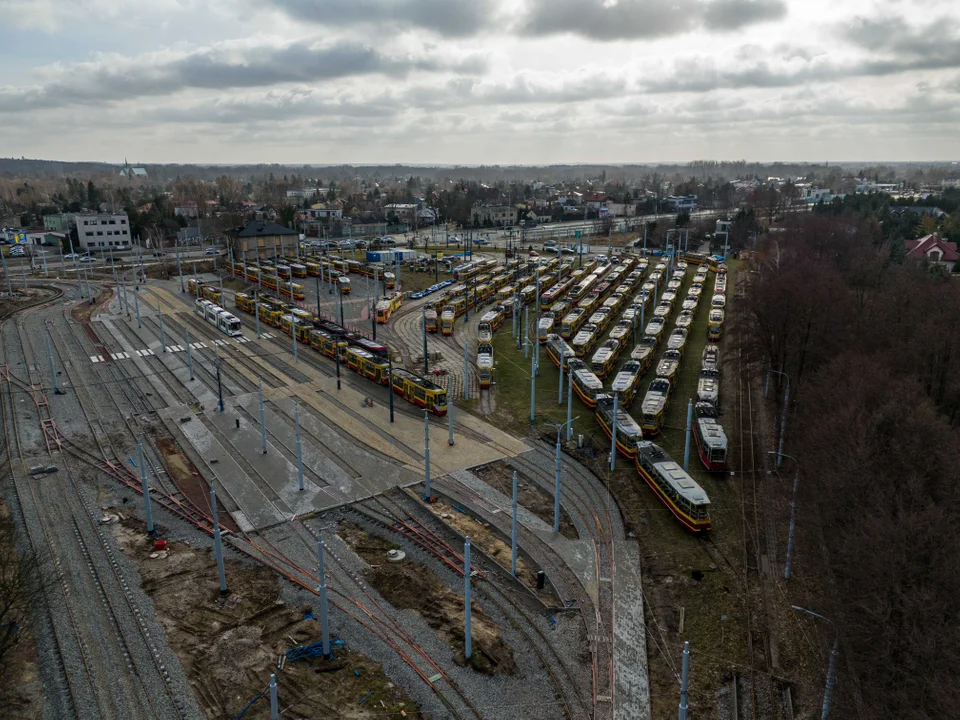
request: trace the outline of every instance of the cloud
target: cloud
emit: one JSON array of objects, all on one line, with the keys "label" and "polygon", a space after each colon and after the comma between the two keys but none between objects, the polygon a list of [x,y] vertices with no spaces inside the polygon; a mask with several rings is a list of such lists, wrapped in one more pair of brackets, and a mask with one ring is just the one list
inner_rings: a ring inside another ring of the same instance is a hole
[{"label": "cloud", "polygon": [[266,0],[266,4],[275,7],[297,21],[305,21],[331,27],[380,26],[393,30],[424,29],[445,35],[458,37],[474,35],[493,23],[497,5],[495,0]]},{"label": "cloud", "polygon": [[518,30],[523,34],[538,36],[561,34],[572,34],[595,40],[606,41],[666,37],[700,29],[725,32],[739,29],[754,24],[782,18],[786,15],[786,3],[782,0],[529,0],[526,13],[519,22]]},{"label": "cloud", "polygon": [[252,39],[248,41],[222,43],[190,52],[167,51],[134,57],[102,56],[95,61],[65,66],[55,65],[44,68],[45,82],[36,85],[0,87],[0,111],[13,112],[60,107],[65,105],[128,100],[140,97],[167,95],[186,89],[217,91],[234,88],[268,87],[285,83],[314,83],[355,76],[378,74],[401,78],[413,72],[477,73],[484,69],[486,62],[476,56],[457,56],[453,54],[387,55],[371,47],[346,41],[325,45],[308,40],[280,44],[272,39]]}]

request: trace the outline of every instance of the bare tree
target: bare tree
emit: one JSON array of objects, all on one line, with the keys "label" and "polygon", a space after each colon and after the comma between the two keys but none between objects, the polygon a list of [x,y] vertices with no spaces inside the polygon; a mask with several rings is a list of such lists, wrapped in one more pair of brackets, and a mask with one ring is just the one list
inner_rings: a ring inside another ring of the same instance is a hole
[{"label": "bare tree", "polygon": [[35,605],[43,602],[42,561],[32,550],[18,546],[18,536],[13,523],[5,511],[5,506],[0,506],[0,678],[8,668],[7,657],[27,630],[31,609]]}]

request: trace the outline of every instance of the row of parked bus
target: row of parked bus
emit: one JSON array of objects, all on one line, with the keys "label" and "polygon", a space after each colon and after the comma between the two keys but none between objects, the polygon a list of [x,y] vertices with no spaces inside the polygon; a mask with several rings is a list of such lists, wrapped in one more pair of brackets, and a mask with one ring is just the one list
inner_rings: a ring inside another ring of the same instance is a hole
[{"label": "row of parked bus", "polygon": [[261,321],[293,337],[299,342],[308,345],[318,352],[339,362],[358,374],[381,385],[390,385],[394,393],[414,405],[440,416],[447,414],[447,393],[446,389],[421,376],[400,368],[392,368],[388,346],[348,330],[333,322],[319,318],[309,312],[274,299],[259,297],[253,294],[238,292],[235,296],[236,308],[251,315],[257,313]]}]

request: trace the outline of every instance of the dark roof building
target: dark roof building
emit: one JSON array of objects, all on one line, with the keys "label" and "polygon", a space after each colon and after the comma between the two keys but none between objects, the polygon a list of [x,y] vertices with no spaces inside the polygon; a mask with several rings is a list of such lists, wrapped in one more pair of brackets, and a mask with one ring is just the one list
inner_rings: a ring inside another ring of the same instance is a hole
[{"label": "dark roof building", "polygon": [[264,258],[277,254],[293,253],[299,240],[299,232],[276,223],[268,221],[252,221],[235,233],[236,241],[235,248],[243,259],[249,256]]},{"label": "dark roof building", "polygon": [[957,243],[943,240],[939,234],[934,233],[918,239],[904,241],[908,257],[920,259],[925,258],[932,264],[939,264],[951,269],[960,258],[957,247]]}]

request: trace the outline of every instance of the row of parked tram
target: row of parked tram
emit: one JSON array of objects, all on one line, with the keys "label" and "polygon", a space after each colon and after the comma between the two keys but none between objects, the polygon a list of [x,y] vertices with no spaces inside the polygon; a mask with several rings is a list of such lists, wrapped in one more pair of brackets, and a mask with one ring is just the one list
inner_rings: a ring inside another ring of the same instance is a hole
[{"label": "row of parked tram", "polygon": [[348,330],[329,320],[321,319],[307,311],[273,299],[259,297],[254,294],[239,292],[235,296],[236,307],[243,312],[258,315],[261,321],[308,345],[319,353],[333,359],[363,377],[383,386],[390,385],[394,393],[414,405],[439,416],[447,414],[447,390],[428,379],[400,368],[392,368],[388,346]]},{"label": "row of parked tram", "polygon": [[[537,333],[549,360],[569,374],[570,387],[584,405],[594,410],[599,426],[616,444],[617,452],[633,460],[638,474],[684,526],[696,533],[710,529],[709,499],[705,491],[659,446],[645,438],[659,434],[694,319],[712,268],[716,273],[708,320],[708,339],[718,341],[725,311],[726,268],[721,262],[691,253],[679,261],[671,276],[667,261],[660,261],[647,276],[638,294],[633,294],[650,264],[646,258],[605,268],[592,266],[588,272],[556,283],[541,296],[543,311],[538,318]],[[711,343],[704,349],[698,382],[693,431],[699,458],[708,471],[726,470],[727,439],[719,418],[719,347]],[[681,300],[679,293],[687,268],[696,264],[696,275],[687,296]],[[482,318],[480,327],[481,341],[492,340],[495,316]],[[650,369],[656,372],[643,394],[640,390],[640,382]],[[672,331],[667,325],[678,304],[682,305]],[[636,420],[628,409],[640,397],[640,411]],[[631,356],[614,372],[621,356],[632,344]],[[663,352],[654,369],[654,358],[661,347]],[[604,388],[604,379],[612,378],[610,390]]]}]

